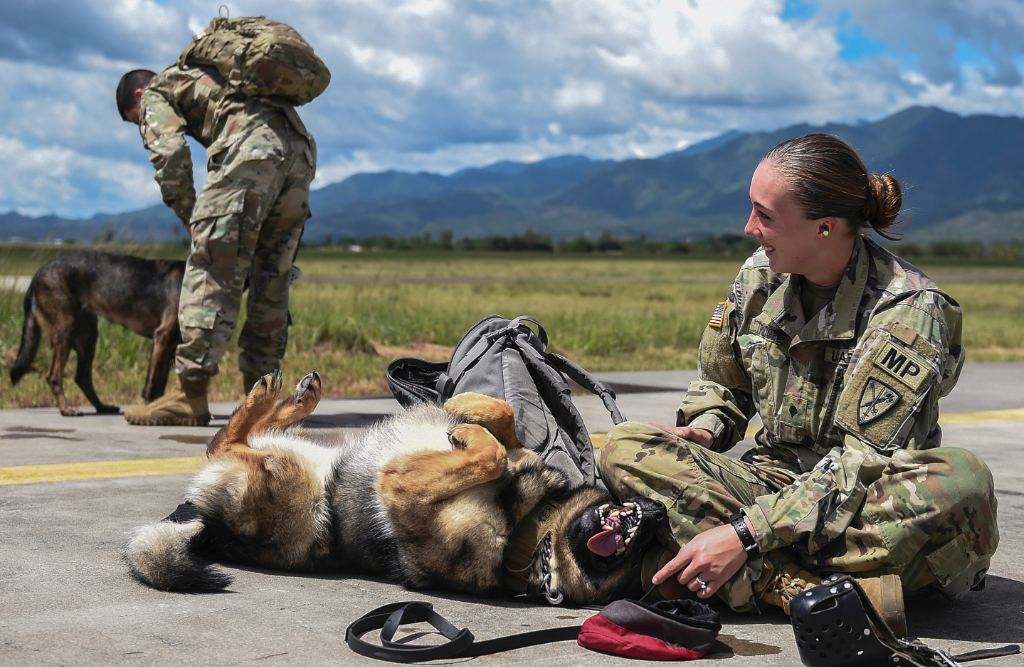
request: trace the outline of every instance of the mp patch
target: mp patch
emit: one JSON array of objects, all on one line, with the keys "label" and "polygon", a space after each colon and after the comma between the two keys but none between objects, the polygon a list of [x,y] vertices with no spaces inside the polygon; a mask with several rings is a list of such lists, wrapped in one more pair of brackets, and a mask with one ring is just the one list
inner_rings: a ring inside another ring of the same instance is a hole
[{"label": "mp patch", "polygon": [[861,393],[858,408],[858,425],[862,426],[871,422],[884,415],[900,401],[902,397],[894,388],[873,377],[869,377]]},{"label": "mp patch", "polygon": [[719,302],[709,322],[709,326],[717,328],[721,328],[723,325],[724,314],[727,302]]},{"label": "mp patch", "polygon": [[874,364],[896,379],[905,384],[916,392],[931,375],[931,367],[918,355],[890,341],[886,341],[874,355],[873,360]]}]

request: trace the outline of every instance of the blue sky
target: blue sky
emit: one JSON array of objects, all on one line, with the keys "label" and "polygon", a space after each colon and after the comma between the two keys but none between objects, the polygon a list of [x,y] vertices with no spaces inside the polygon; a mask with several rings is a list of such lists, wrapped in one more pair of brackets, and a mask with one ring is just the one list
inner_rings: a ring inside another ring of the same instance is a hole
[{"label": "blue sky", "polygon": [[[325,95],[299,111],[318,140],[320,162],[315,188],[358,172],[394,169],[446,172],[505,159],[530,161],[570,152],[615,159],[657,156],[729,129],[760,130],[801,122],[873,120],[914,104],[930,104],[961,113],[1023,114],[1024,110],[1024,3],[1019,0],[819,0],[247,0],[227,3],[232,15],[261,14],[294,24],[330,66],[334,79]],[[160,202],[151,169],[135,128],[119,120],[112,92],[122,72],[140,65],[158,70],[172,63],[193,33],[203,28],[222,3],[185,0],[8,0],[0,4],[0,155],[6,176],[0,180],[0,211],[81,216],[132,209]]]}]

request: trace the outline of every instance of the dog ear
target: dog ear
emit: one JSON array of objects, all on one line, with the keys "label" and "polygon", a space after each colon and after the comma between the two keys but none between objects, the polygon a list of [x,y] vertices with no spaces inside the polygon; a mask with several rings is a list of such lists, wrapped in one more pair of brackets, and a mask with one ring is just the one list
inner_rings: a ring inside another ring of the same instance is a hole
[{"label": "dog ear", "polygon": [[161,590],[185,592],[208,592],[223,589],[232,582],[232,578],[195,552],[194,545],[205,528],[201,519],[181,523],[165,520],[138,528],[123,549],[122,556],[132,575],[145,584]]}]

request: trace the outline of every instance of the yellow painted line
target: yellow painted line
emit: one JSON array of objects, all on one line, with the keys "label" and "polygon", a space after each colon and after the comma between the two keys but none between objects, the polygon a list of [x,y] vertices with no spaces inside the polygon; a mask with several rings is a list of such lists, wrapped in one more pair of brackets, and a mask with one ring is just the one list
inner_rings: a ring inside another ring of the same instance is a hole
[{"label": "yellow painted line", "polygon": [[190,473],[197,471],[206,460],[206,457],[176,457],[168,458],[31,465],[0,468],[0,485],[10,485],[95,479],[134,477]]},{"label": "yellow painted line", "polygon": [[999,410],[981,411],[970,413],[959,413],[940,415],[939,420],[939,424],[943,426],[948,426],[1000,422],[1024,422],[1024,408],[1019,408],[1015,409],[1007,409]]},{"label": "yellow painted line", "polygon": [[[940,414],[939,421],[940,426],[953,426],[1005,422],[1024,422],[1024,408],[983,411],[964,413]],[[606,433],[592,433],[591,439],[595,448],[599,448],[606,437]],[[745,437],[752,439],[761,428],[761,424],[747,426]]]},{"label": "yellow painted line", "polygon": [[[16,466],[0,468],[0,486],[93,479],[137,477],[159,475],[194,473],[206,462],[206,457],[178,457],[168,458]],[[1024,408],[945,414],[940,416],[939,423],[944,426],[952,426],[1004,422],[1024,422]],[[607,433],[591,433],[591,440],[595,448],[600,448]],[[757,425],[750,425],[746,432],[746,437],[753,437],[761,427]]]}]

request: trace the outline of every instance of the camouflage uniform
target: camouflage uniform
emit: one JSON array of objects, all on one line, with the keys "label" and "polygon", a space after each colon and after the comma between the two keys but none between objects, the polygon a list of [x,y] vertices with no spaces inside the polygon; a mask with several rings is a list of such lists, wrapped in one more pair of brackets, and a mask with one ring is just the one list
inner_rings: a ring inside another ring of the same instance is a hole
[{"label": "camouflage uniform", "polygon": [[[258,376],[276,369],[285,351],[288,323],[289,275],[308,213],[309,185],[315,174],[316,145],[292,106],[278,99],[246,97],[230,93],[214,68],[197,66],[182,70],[176,64],[156,76],[144,92],[140,104],[140,132],[152,159],[164,201],[191,230],[192,244],[180,297],[179,318],[182,338],[175,361],[178,374],[191,379],[215,375],[238,319],[244,277],[250,278],[246,323],[240,335],[239,369],[247,376]],[[191,155],[184,135],[190,135],[206,148],[208,180],[197,198],[193,187]]]},{"label": "camouflage uniform", "polygon": [[[607,485],[620,499],[639,494],[659,499],[669,507],[670,522],[658,539],[673,549],[742,510],[753,524],[761,552],[784,548],[795,562],[816,573],[838,571],[898,574],[909,592],[932,584],[951,597],[959,597],[982,579],[997,545],[996,506],[991,472],[978,457],[962,449],[939,447],[938,401],[955,386],[964,360],[959,306],[919,271],[870,240],[860,237],[834,299],[808,322],[800,304],[800,278],[772,272],[762,250],[747,260],[701,340],[700,356],[701,380],[693,382],[677,413],[677,425],[706,429],[716,436],[711,450],[647,425],[627,422],[610,431],[600,450],[599,467]],[[717,594],[734,609],[747,610],[753,606],[752,584],[762,575],[762,558],[751,559]],[[740,441],[755,410],[765,424],[755,437],[756,446],[737,461],[722,454]]]}]

